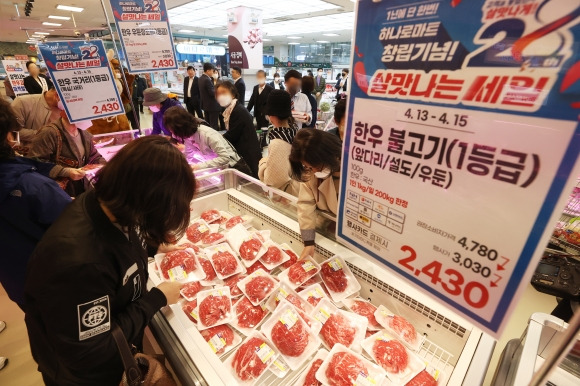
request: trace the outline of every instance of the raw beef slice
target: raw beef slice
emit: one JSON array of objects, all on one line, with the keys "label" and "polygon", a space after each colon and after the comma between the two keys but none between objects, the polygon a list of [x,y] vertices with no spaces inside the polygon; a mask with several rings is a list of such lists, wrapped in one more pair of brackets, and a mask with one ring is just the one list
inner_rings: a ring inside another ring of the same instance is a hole
[{"label": "raw beef slice", "polygon": [[357,314],[363,316],[367,319],[369,323],[369,327],[377,327],[378,323],[374,315],[377,308],[371,303],[358,300],[355,300],[352,305],[351,308],[352,311]]},{"label": "raw beef slice", "polygon": [[240,216],[234,216],[227,221],[225,225],[226,229],[228,230],[239,224],[244,222],[243,218]]},{"label": "raw beef slice", "polygon": [[193,249],[196,254],[200,252],[200,248],[199,247],[195,245],[190,242],[186,242],[184,243],[179,245],[180,247],[189,248]]},{"label": "raw beef slice", "polygon": [[187,274],[194,271],[196,267],[195,257],[188,252],[184,250],[178,250],[167,253],[164,257],[160,265],[161,270],[165,279],[168,280],[170,279],[168,271],[172,269],[177,267],[181,267]]},{"label": "raw beef slice", "polygon": [[331,315],[321,329],[320,333],[330,350],[336,343],[340,343],[349,348],[351,344],[352,344],[357,331],[356,327],[352,325],[350,321],[339,312],[336,312]]},{"label": "raw beef slice", "polygon": [[194,223],[188,227],[186,233],[187,239],[193,243],[197,243],[197,242],[201,241],[202,237],[204,233],[209,232],[209,229],[202,233],[199,228],[202,224],[198,223]]},{"label": "raw beef slice", "polygon": [[244,297],[236,304],[235,309],[238,325],[243,328],[252,328],[258,325],[263,319],[267,315],[268,311],[263,309],[261,305],[255,306],[250,302],[248,298]]},{"label": "raw beef slice", "polygon": [[265,255],[262,258],[265,263],[272,265],[279,263],[282,259],[282,254],[280,249],[275,246],[270,246],[267,251]]},{"label": "raw beef slice", "polygon": [[226,279],[224,279],[224,285],[228,286],[230,289],[230,294],[233,298],[234,297],[241,295],[242,293],[240,289],[237,285],[237,283],[247,277],[248,276],[241,273],[230,277]]},{"label": "raw beef slice", "polygon": [[273,279],[263,276],[257,276],[246,283],[245,288],[246,295],[252,303],[256,303],[260,302],[265,299],[275,286],[275,283]]},{"label": "raw beef slice", "polygon": [[269,271],[260,261],[257,261],[249,267],[247,268],[247,272],[245,272],[249,275],[254,272],[260,269],[262,269],[266,272],[270,272]]},{"label": "raw beef slice", "polygon": [[199,314],[200,322],[205,326],[212,326],[227,318],[228,314],[230,311],[230,306],[231,304],[229,298],[225,296],[212,296],[214,295],[206,297],[200,304],[199,307]]},{"label": "raw beef slice", "polygon": [[410,381],[405,385],[407,386],[437,386],[438,384],[436,380],[427,372],[423,370],[416,376]]},{"label": "raw beef slice", "polygon": [[321,275],[324,282],[327,287],[331,290],[335,292],[344,292],[348,286],[348,280],[345,274],[343,269],[334,270],[334,268],[330,266],[331,265],[327,263],[322,265],[321,270]]},{"label": "raw beef slice", "polygon": [[193,301],[188,302],[183,305],[182,309],[188,317],[192,322],[197,323],[197,320],[191,314],[195,309],[197,306],[197,300],[193,300]]},{"label": "raw beef slice", "polygon": [[182,287],[181,292],[183,296],[189,299],[194,298],[197,294],[202,288],[202,286],[200,282],[191,282],[186,284]]},{"label": "raw beef slice", "polygon": [[262,360],[258,357],[257,353],[263,343],[266,343],[261,339],[256,337],[252,337],[242,344],[236,352],[232,362],[232,367],[235,371],[237,376],[243,381],[249,381],[258,378],[267,368],[267,364],[263,363]]},{"label": "raw beef slice", "polygon": [[286,325],[278,321],[274,325],[271,332],[272,341],[282,354],[291,357],[297,357],[301,355],[309,344],[309,335],[303,323],[299,319],[289,330]]},{"label": "raw beef slice", "polygon": [[220,338],[225,340],[225,346],[215,353],[219,355],[224,352],[226,347],[232,345],[234,340],[234,333],[232,329],[227,325],[220,325],[218,326],[212,327],[208,329],[200,331],[203,338],[208,342],[215,336],[218,335]]},{"label": "raw beef slice", "polygon": [[229,276],[235,273],[238,263],[235,257],[229,252],[216,252],[212,257],[212,261],[215,269],[220,275],[225,276]]},{"label": "raw beef slice", "polygon": [[317,380],[315,376],[316,372],[317,372],[323,362],[323,360],[321,359],[317,359],[312,365],[308,371],[305,378],[304,382],[301,386],[320,386],[323,384]]},{"label": "raw beef slice", "polygon": [[408,354],[403,345],[399,342],[395,340],[386,341],[380,340],[376,340],[372,348],[376,362],[384,368],[388,372],[396,374],[404,371],[408,364],[409,360]]},{"label": "raw beef slice", "polygon": [[288,249],[289,250],[284,250],[284,251],[290,258],[291,259],[282,264],[283,269],[284,268],[288,268],[290,267],[298,261],[298,257],[292,250]]},{"label": "raw beef slice", "polygon": [[391,318],[389,322],[389,327],[399,334],[405,341],[412,345],[416,342],[417,338],[417,333],[414,327],[411,323],[401,316],[396,315]]},{"label": "raw beef slice", "polygon": [[311,276],[316,272],[310,271],[305,271],[304,266],[305,262],[297,262],[289,268],[288,274],[288,278],[293,284],[298,285],[304,282]]},{"label": "raw beef slice", "polygon": [[255,259],[258,253],[262,246],[262,243],[258,240],[252,237],[252,239],[244,241],[241,245],[239,249],[240,256],[247,261],[251,261]]},{"label": "raw beef slice", "polygon": [[216,277],[216,273],[212,265],[209,260],[200,257],[198,260],[204,271],[206,275],[205,281],[211,281],[215,279]]},{"label": "raw beef slice", "polygon": [[335,353],[331,359],[325,374],[328,380],[328,384],[331,386],[352,386],[355,382],[360,373],[368,375],[368,371],[363,361],[354,355],[350,353],[342,351],[342,352]]},{"label": "raw beef slice", "polygon": [[220,233],[216,233],[206,232],[202,238],[202,242],[207,245],[216,243],[221,240],[226,238],[225,237],[225,236]]},{"label": "raw beef slice", "polygon": [[219,211],[214,209],[203,212],[200,217],[209,224],[210,224],[221,219],[221,215]]}]

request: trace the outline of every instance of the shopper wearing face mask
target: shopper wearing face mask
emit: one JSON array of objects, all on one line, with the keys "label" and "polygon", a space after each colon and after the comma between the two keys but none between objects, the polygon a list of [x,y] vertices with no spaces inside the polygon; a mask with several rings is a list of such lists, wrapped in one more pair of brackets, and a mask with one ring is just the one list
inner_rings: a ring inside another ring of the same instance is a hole
[{"label": "shopper wearing face mask", "polygon": [[316,209],[326,211],[336,215],[338,206],[338,196],[340,180],[340,166],[342,147],[341,142],[336,135],[320,130],[300,130],[295,137],[289,158],[291,166],[293,178],[300,182],[298,198],[298,220],[304,245],[304,249],[300,257],[314,256],[316,227],[319,226]]},{"label": "shopper wearing face mask", "polygon": [[223,137],[231,143],[250,169],[252,177],[257,178],[258,174],[258,163],[261,157],[261,150],[253,123],[253,118],[246,108],[237,101],[238,95],[236,87],[230,82],[226,81],[218,83],[216,91],[217,101],[224,110],[223,114],[226,128],[226,132]]},{"label": "shopper wearing face mask", "polygon": [[313,118],[312,113],[312,106],[307,96],[299,91],[301,90],[302,74],[295,70],[289,70],[285,76],[285,82],[287,90],[291,97],[291,105],[292,115],[296,121],[299,130],[305,124],[306,126],[310,124]]},{"label": "shopper wearing face mask", "polygon": [[263,70],[259,70],[256,75],[257,83],[258,83],[253,89],[252,95],[250,99],[247,107],[248,111],[254,110],[254,116],[256,120],[257,128],[260,129],[268,127],[269,124],[265,116],[265,109],[270,93],[273,89],[270,85],[266,84],[266,72]]},{"label": "shopper wearing face mask", "polygon": [[328,132],[335,135],[342,141],[344,140],[344,136],[346,123],[346,99],[341,99],[336,103],[334,111],[334,120],[336,127],[329,129]]},{"label": "shopper wearing face mask", "polygon": [[16,155],[13,148],[18,142],[20,128],[16,117],[12,111],[8,102],[0,99],[0,251],[0,264],[2,268],[0,272],[0,282],[6,291],[10,299],[24,309],[24,290],[25,276],[27,263],[32,252],[44,233],[71,201],[70,197],[50,177],[56,177],[55,165],[41,162]]},{"label": "shopper wearing face mask", "polygon": [[337,82],[336,89],[337,90],[336,97],[337,100],[345,97],[348,90],[348,83],[349,69],[343,69],[342,71],[342,75],[341,79]]},{"label": "shopper wearing face mask", "polygon": [[88,188],[88,183],[84,178],[83,168],[88,169],[90,165],[104,165],[106,161],[94,146],[93,137],[87,130],[91,125],[90,120],[71,123],[68,118],[60,101],[61,118],[43,127],[34,138],[28,156],[56,164],[55,171],[60,175],[67,168],[75,168],[76,172],[59,181],[67,193],[73,197],[80,195]]},{"label": "shopper wearing face mask", "polygon": [[47,91],[53,87],[52,81],[48,78],[41,74],[38,66],[32,61],[28,61],[26,64],[27,69],[29,73],[29,76],[25,77],[23,81],[26,89],[29,94],[41,94]]},{"label": "shopper wearing face mask", "polygon": [[216,99],[215,92],[214,80],[217,80],[218,76],[217,72],[215,72],[215,67],[210,63],[204,63],[203,70],[204,71],[198,81],[201,101],[201,107],[204,111],[205,119],[214,130],[219,130],[219,116],[221,108]]},{"label": "shopper wearing face mask", "polygon": [[271,83],[270,81],[270,85],[273,89],[280,90],[285,90],[285,87],[281,80],[280,75],[279,73],[275,73],[274,75],[274,79]]},{"label": "shopper wearing face mask", "polygon": [[317,71],[317,75],[315,79],[314,93],[316,98],[317,104],[318,105],[320,105],[320,103],[322,96],[326,89],[326,81],[324,77],[323,76],[324,72],[322,68],[318,68]]},{"label": "shopper wearing face mask", "polygon": [[179,101],[174,99],[170,98],[158,88],[148,88],[143,93],[144,96],[143,105],[148,107],[153,113],[153,129],[150,135],[160,135],[171,136],[171,132],[164,127],[163,120],[164,113],[171,107],[176,106],[182,107]]}]

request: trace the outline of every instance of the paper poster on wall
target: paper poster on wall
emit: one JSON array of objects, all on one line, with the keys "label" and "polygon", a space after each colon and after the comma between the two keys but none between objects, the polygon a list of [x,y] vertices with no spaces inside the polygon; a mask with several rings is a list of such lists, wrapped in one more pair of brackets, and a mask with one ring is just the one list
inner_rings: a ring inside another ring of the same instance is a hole
[{"label": "paper poster on wall", "polygon": [[105,51],[102,40],[92,40],[90,41],[54,41],[37,44],[44,59],[51,77],[70,121],[74,122],[122,114],[124,110]]},{"label": "paper poster on wall", "polygon": [[18,60],[2,60],[2,63],[7,75],[15,95],[17,96],[24,95],[28,93],[24,85],[24,78],[28,76],[28,73],[26,67],[26,61]]},{"label": "paper poster on wall", "polygon": [[228,24],[228,44],[230,55],[230,62],[231,66],[238,66],[244,69],[262,69],[263,65],[262,15],[262,10],[245,7],[238,7],[227,10]]},{"label": "paper poster on wall", "polygon": [[175,53],[172,34],[169,23],[165,0],[136,0],[130,1],[110,0],[116,25],[121,41],[122,48],[126,59],[128,68],[131,73],[172,70],[178,68]]},{"label": "paper poster on wall", "polygon": [[348,125],[345,138],[337,237],[369,258],[382,263],[497,338],[536,267],[577,176],[580,139],[578,121],[580,102],[580,10],[574,2],[534,0],[517,3],[491,1],[381,1],[361,0],[358,7],[352,68],[353,80],[349,96]]}]

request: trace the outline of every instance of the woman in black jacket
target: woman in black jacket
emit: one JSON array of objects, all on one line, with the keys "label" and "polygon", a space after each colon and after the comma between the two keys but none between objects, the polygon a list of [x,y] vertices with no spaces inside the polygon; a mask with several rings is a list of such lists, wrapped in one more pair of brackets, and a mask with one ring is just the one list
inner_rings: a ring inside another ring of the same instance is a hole
[{"label": "woman in black jacket", "polygon": [[225,81],[218,84],[216,88],[216,98],[219,104],[225,109],[223,114],[227,132],[223,135],[234,147],[239,155],[243,158],[250,168],[252,177],[258,178],[258,163],[262,156],[257,134],[253,122],[253,118],[246,108],[238,102],[238,93],[234,83]]},{"label": "woman in black jacket", "polygon": [[40,70],[36,64],[29,60],[26,64],[29,76],[25,77],[23,81],[26,89],[29,94],[41,94],[49,89],[53,88],[53,84],[51,80],[40,73]]},{"label": "woman in black jacket", "polygon": [[132,141],[119,151],[98,173],[95,189],[80,196],[68,207],[40,241],[29,262],[25,288],[26,312],[25,318],[33,357],[37,362],[46,386],[84,385],[88,386],[119,385],[123,372],[123,365],[111,331],[117,326],[129,342],[141,348],[144,330],[155,313],[162,307],[178,301],[181,284],[177,282],[164,282],[148,291],[148,254],[144,246],[157,248],[182,236],[189,224],[191,203],[195,190],[195,178],[183,155],[165,138],[158,136],[147,136]]}]

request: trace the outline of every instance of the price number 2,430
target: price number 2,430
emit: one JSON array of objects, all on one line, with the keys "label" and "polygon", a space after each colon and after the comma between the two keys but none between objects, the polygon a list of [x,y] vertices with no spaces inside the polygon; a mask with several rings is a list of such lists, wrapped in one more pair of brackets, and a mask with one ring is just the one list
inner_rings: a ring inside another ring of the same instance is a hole
[{"label": "price number 2,430", "polygon": [[95,114],[102,114],[111,112],[115,112],[120,110],[120,106],[118,102],[114,102],[110,103],[105,103],[100,106],[92,106],[93,112]]},{"label": "price number 2,430", "polygon": [[404,244],[401,248],[402,251],[408,253],[408,256],[397,261],[403,266],[411,271],[414,275],[418,277],[422,275],[429,277],[431,282],[435,285],[440,285],[449,294],[455,296],[459,296],[463,295],[466,303],[472,307],[478,309],[485,307],[489,299],[489,293],[486,287],[481,283],[474,281],[466,283],[462,274],[454,269],[445,269],[442,274],[443,267],[442,263],[437,261],[430,262],[421,268],[417,268],[411,265],[412,261],[416,260],[417,256],[416,251],[411,247]]}]

